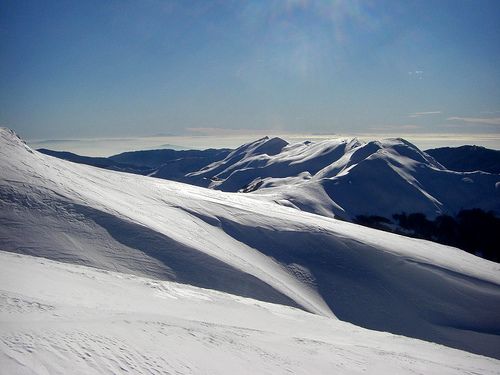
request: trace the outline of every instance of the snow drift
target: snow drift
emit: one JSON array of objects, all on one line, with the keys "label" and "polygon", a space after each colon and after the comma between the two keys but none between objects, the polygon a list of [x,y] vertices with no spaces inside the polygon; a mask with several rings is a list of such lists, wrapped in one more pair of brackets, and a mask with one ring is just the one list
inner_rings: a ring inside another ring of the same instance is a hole
[{"label": "snow drift", "polygon": [[[301,308],[325,317],[336,317],[361,326],[428,340],[476,353],[500,358],[500,273],[499,265],[473,256],[456,249],[424,241],[410,239],[299,211],[265,201],[260,195],[226,193],[173,182],[109,171],[56,159],[31,150],[11,131],[3,128],[0,132],[0,248],[14,252],[45,257],[55,260],[173,281]],[[275,154],[282,145],[278,142],[267,151]]]},{"label": "snow drift", "polygon": [[191,286],[121,274],[8,253],[0,251],[0,364],[3,372],[13,374],[113,374],[121,373],[157,374],[322,374],[331,373],[354,374],[417,374],[497,374],[500,361],[413,339],[368,330],[285,306],[271,304]]}]

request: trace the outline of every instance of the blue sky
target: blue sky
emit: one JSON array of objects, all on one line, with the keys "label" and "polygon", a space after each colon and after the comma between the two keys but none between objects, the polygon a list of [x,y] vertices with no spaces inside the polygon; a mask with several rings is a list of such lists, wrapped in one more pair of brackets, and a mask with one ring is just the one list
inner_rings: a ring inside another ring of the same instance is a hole
[{"label": "blue sky", "polygon": [[263,132],[369,134],[500,134],[500,1],[469,0],[407,1],[306,0],[224,1],[101,1],[7,1],[0,4],[0,125],[12,128],[27,138],[126,137],[162,134],[224,134]]}]

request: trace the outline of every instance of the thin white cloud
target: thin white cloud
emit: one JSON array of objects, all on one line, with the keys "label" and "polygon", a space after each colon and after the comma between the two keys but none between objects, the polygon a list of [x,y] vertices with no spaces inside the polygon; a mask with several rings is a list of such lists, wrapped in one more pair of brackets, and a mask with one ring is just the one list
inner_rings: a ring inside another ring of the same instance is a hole
[{"label": "thin white cloud", "polygon": [[259,129],[232,129],[213,127],[189,127],[184,129],[186,136],[240,136],[247,135],[252,136],[267,135],[272,132],[271,130]]},{"label": "thin white cloud", "polygon": [[443,112],[439,111],[428,111],[426,112],[417,112],[411,113],[407,116],[411,118],[416,118],[424,116],[440,114]]},{"label": "thin white cloud", "polygon": [[410,71],[409,70],[408,75],[410,78],[411,79],[423,80],[425,71],[421,70],[416,70],[414,71]]},{"label": "thin white cloud", "polygon": [[459,121],[467,123],[492,125],[499,126],[500,126],[500,117],[487,118],[477,117],[450,117],[446,119],[449,121]]},{"label": "thin white cloud", "polygon": [[402,124],[398,125],[389,125],[375,126],[370,128],[370,130],[375,131],[380,131],[384,132],[389,131],[414,131],[422,128],[421,127],[421,126],[413,124]]},{"label": "thin white cloud", "polygon": [[479,112],[482,114],[491,115],[499,114],[500,112],[500,110],[496,110],[492,111],[483,111]]}]

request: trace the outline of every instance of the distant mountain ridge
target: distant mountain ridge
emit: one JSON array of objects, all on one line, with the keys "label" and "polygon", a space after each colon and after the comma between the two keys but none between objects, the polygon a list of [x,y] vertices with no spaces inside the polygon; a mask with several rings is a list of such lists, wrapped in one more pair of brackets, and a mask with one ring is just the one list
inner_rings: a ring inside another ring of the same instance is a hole
[{"label": "distant mountain ridge", "polygon": [[134,151],[126,152],[115,155],[109,157],[109,159],[116,162],[130,164],[138,166],[146,166],[152,168],[156,168],[161,167],[164,163],[181,159],[204,159],[208,163],[222,159],[231,151],[228,149],[217,149],[195,150],[184,150],[162,149],[158,149],[156,150],[152,150]]},{"label": "distant mountain ridge", "polygon": [[445,147],[426,150],[426,153],[432,156],[448,169],[455,171],[465,172],[478,171],[482,171],[496,174],[500,174],[500,150],[494,150],[485,148],[480,146],[470,145],[465,145],[458,147]]},{"label": "distant mountain ridge", "polygon": [[65,160],[77,163],[84,164],[106,169],[125,172],[130,173],[142,174],[146,174],[152,169],[146,166],[139,166],[134,164],[130,164],[118,162],[106,157],[92,157],[82,156],[74,153],[63,151],[55,151],[43,148],[36,150],[42,153],[47,155],[56,157]]},{"label": "distant mountain ridge", "polygon": [[173,180],[182,179],[185,174],[201,168],[206,165],[224,158],[231,151],[227,149],[187,150],[164,149],[124,152],[110,157],[93,157],[81,156],[70,152],[47,150],[49,149],[37,149],[41,153],[69,161],[93,166],[106,169]]}]

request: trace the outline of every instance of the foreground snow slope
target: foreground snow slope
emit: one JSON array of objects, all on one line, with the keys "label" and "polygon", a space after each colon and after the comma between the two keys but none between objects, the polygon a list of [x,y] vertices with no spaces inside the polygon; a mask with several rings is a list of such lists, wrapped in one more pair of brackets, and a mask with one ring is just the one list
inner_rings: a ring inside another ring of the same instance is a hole
[{"label": "foreground snow slope", "polygon": [[191,183],[229,192],[244,191],[257,193],[268,199],[306,211],[328,216],[337,216],[354,221],[358,215],[377,215],[392,219],[392,214],[411,213],[422,213],[431,219],[441,214],[456,215],[461,209],[480,208],[487,211],[492,210],[500,214],[500,176],[483,172],[453,172],[448,170],[414,145],[402,139],[387,139],[379,141],[365,142],[355,139],[335,139],[318,142],[308,142],[289,144],[278,138],[264,138],[242,146],[230,153],[225,159],[215,162],[199,171],[188,174],[185,181]]},{"label": "foreground snow slope", "polygon": [[500,361],[417,340],[364,329],[333,319],[325,318],[292,308],[185,285],[115,273],[24,256],[0,252],[0,366],[3,372],[11,374],[114,374],[119,373],[156,374],[324,374],[328,373],[357,374],[365,373],[376,374],[499,374]]},{"label": "foreground snow slope", "polygon": [[128,273],[170,280],[276,303],[297,306],[320,315],[338,318],[366,327],[424,339],[486,355],[500,357],[500,266],[452,248],[390,234],[268,203],[258,196],[225,193],[183,184],[109,171],[59,160],[33,151],[11,132],[3,128],[0,133],[0,247],[6,250]]}]

